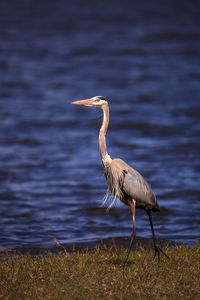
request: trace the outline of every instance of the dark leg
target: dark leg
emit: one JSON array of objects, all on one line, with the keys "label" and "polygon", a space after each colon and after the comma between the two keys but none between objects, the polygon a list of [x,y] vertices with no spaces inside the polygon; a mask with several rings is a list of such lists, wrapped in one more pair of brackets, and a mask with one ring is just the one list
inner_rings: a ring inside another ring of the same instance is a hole
[{"label": "dark leg", "polygon": [[125,267],[126,262],[130,253],[130,251],[132,247],[133,243],[135,239],[136,234],[135,225],[135,208],[136,204],[134,200],[133,201],[129,200],[128,203],[130,207],[132,213],[133,225],[133,232],[132,232],[130,244],[125,258],[123,263],[123,267]]},{"label": "dark leg", "polygon": [[153,239],[154,247],[155,251],[154,256],[154,260],[156,256],[158,253],[158,263],[160,260],[160,251],[163,254],[169,259],[169,258],[165,253],[160,247],[158,243],[157,245],[156,242],[154,230],[152,221],[151,212],[152,211],[147,211],[147,215],[148,214],[151,227]]}]

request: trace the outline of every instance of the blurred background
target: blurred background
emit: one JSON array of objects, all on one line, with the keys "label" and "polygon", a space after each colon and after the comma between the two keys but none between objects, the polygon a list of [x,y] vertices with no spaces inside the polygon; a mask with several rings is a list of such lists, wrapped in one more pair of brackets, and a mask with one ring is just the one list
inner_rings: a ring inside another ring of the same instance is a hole
[{"label": "blurred background", "polygon": [[[200,24],[199,12],[200,6],[199,1],[79,1],[45,0],[41,1],[27,0],[11,1],[1,0],[0,5],[0,229],[0,249],[23,247],[54,247],[54,238],[64,245],[81,244],[92,245],[104,238],[130,236],[132,228],[131,216],[128,207],[118,204],[107,213],[101,204],[107,188],[98,151],[98,133],[102,118],[101,111],[92,108],[73,106],[70,101],[101,95],[108,99],[111,113],[109,130],[107,136],[108,151],[112,158],[120,157],[141,173],[149,181],[161,207],[161,212],[153,215],[157,237],[190,244],[199,239],[200,179]],[[146,213],[137,209],[136,218],[136,229],[138,237],[151,237],[151,230]]]}]

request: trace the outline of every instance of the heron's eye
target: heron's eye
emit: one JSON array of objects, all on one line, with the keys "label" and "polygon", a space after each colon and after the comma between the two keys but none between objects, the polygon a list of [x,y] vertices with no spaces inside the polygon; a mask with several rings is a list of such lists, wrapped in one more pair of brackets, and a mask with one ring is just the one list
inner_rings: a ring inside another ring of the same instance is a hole
[{"label": "heron's eye", "polygon": [[96,98],[96,102],[99,102],[100,101],[99,97],[97,100]]}]

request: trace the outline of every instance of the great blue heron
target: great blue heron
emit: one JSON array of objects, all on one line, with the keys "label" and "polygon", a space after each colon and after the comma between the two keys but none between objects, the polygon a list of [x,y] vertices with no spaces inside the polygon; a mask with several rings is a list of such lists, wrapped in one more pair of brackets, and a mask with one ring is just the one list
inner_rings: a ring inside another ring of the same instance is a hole
[{"label": "great blue heron", "polygon": [[111,159],[107,152],[106,141],[106,134],[109,123],[109,108],[108,103],[104,97],[100,96],[95,96],[95,97],[88,99],[72,102],[72,104],[84,105],[92,107],[101,108],[103,112],[103,122],[99,134],[99,148],[101,157],[109,192],[116,198],[116,197],[125,204],[129,206],[131,210],[133,223],[133,231],[131,237],[130,244],[124,261],[122,266],[125,266],[127,260],[134,240],[136,235],[135,224],[135,208],[137,207],[142,209],[146,211],[148,215],[151,227],[152,233],[155,252],[154,255],[154,259],[158,254],[158,263],[160,259],[160,252],[169,258],[156,242],[154,230],[152,221],[151,212],[154,211],[160,211],[159,205],[153,192],[150,186],[140,173],[132,168],[122,160],[117,158],[115,159]]}]

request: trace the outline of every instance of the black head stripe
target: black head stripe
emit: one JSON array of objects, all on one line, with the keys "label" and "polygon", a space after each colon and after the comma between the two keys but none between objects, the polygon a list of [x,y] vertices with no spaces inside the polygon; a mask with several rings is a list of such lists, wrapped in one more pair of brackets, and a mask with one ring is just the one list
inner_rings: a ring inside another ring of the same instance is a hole
[{"label": "black head stripe", "polygon": [[106,101],[105,97],[101,96],[98,96],[99,99],[104,100]]}]

